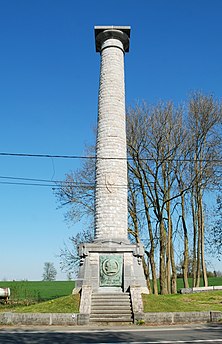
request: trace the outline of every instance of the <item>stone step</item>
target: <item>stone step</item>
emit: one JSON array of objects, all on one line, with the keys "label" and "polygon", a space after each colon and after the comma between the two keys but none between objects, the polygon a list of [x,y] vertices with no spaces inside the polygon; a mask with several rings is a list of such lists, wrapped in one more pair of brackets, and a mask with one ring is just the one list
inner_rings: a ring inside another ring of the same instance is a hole
[{"label": "stone step", "polygon": [[92,297],[91,302],[93,304],[99,304],[116,305],[123,305],[130,304],[130,298],[117,298],[107,297],[103,298],[103,297],[100,298],[96,297]]},{"label": "stone step", "polygon": [[130,310],[131,312],[131,306],[129,304],[125,305],[116,305],[116,306],[112,304],[110,305],[101,305],[95,304],[97,305],[92,305],[91,308],[92,311],[97,310],[102,310],[106,309],[107,311],[109,310],[118,311],[125,310],[123,311],[127,310]]},{"label": "stone step", "polygon": [[107,313],[101,314],[97,313],[99,314],[90,314],[90,319],[105,319],[103,318],[116,319],[126,318],[129,319],[127,320],[132,319],[132,315],[130,314],[118,313],[120,314],[113,314]]},{"label": "stone step", "polygon": [[110,299],[108,298],[115,299],[130,299],[130,295],[128,294],[111,294],[105,293],[103,294],[99,293],[95,293],[97,294],[92,294],[92,299],[102,299],[100,298],[106,299]]},{"label": "stone step", "polygon": [[92,296],[93,295],[109,295],[113,296],[120,295],[124,296],[129,295],[131,294],[128,292],[106,292],[108,291],[104,292],[98,291],[100,292],[93,292]]},{"label": "stone step", "polygon": [[132,320],[133,320],[131,315],[127,315],[121,314],[119,316],[115,316],[115,317],[108,314],[104,314],[102,317],[101,315],[95,316],[90,316],[90,321],[107,322],[132,322]]},{"label": "stone step", "polygon": [[98,292],[100,293],[93,293],[91,300],[91,307],[90,322],[105,323],[103,322],[116,324],[116,322],[121,323],[132,323],[133,320],[132,315],[132,311],[130,297],[129,293],[112,293],[108,292],[104,293]]},{"label": "stone step", "polygon": [[121,314],[126,314],[131,315],[131,310],[130,308],[128,309],[115,310],[111,309],[110,310],[106,309],[94,309],[91,311],[91,315],[100,314],[114,314],[115,316]]},{"label": "stone step", "polygon": [[118,306],[126,306],[131,304],[130,301],[131,300],[124,301],[108,300],[99,300],[97,301],[93,301],[92,300],[91,305],[98,305],[100,306],[104,305],[117,307]]},{"label": "stone step", "polygon": [[92,296],[92,300],[98,300],[102,299],[107,300],[111,299],[114,300],[130,300],[130,297],[128,296],[121,297],[115,296],[117,297],[113,296],[102,296],[94,295],[96,296]]},{"label": "stone step", "polygon": [[100,304],[115,305],[123,305],[130,304],[130,300],[117,300],[105,299],[107,300],[101,299],[97,299],[99,300],[93,300],[92,299],[91,304],[97,304],[102,305]]},{"label": "stone step", "polygon": [[91,308],[95,306],[99,306],[97,307],[102,308],[104,307],[120,309],[125,308],[131,308],[131,305],[129,301],[127,302],[123,302],[119,303],[119,302],[108,301],[104,302],[106,301],[100,301],[98,302],[92,302],[91,304]]}]

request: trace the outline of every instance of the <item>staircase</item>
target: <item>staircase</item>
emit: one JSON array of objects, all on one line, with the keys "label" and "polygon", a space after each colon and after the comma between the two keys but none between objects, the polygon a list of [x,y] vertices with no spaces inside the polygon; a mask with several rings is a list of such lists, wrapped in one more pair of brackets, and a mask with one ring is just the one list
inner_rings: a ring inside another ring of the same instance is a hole
[{"label": "staircase", "polygon": [[104,293],[98,292],[100,293],[93,293],[91,300],[91,307],[90,322],[105,323],[128,323],[128,324],[133,322],[132,309],[130,297],[130,294],[121,292],[115,293]]}]

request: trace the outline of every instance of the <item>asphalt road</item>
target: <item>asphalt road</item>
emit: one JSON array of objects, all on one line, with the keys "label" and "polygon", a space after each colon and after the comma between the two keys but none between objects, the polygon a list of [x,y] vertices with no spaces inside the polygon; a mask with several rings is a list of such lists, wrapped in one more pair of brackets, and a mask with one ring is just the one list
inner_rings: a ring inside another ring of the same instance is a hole
[{"label": "asphalt road", "polygon": [[64,327],[50,327],[46,328],[24,327],[17,328],[7,327],[0,327],[0,344],[7,344],[11,343],[28,344],[55,344],[60,343],[64,344],[79,343],[94,343],[101,344],[105,343],[114,344],[125,344],[129,343],[134,344],[150,344],[159,343],[166,344],[189,343],[208,344],[206,343],[222,344],[222,325],[207,325],[191,326],[151,328],[143,327],[143,328],[131,326],[126,328],[100,328]]}]

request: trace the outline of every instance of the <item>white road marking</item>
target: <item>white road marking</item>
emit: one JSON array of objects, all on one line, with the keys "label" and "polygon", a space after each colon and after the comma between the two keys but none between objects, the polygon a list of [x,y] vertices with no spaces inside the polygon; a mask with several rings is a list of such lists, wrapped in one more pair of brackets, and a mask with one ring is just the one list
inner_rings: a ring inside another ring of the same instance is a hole
[{"label": "white road marking", "polygon": [[[201,340],[201,339],[199,340],[189,340],[181,341],[183,340],[175,341],[147,341],[143,342],[139,341],[134,342],[130,341],[118,342],[97,342],[97,344],[175,344],[180,343],[178,344],[184,343],[182,344],[191,343],[222,343],[222,339],[205,340]],[[88,343],[84,343],[82,344],[86,344]]]}]

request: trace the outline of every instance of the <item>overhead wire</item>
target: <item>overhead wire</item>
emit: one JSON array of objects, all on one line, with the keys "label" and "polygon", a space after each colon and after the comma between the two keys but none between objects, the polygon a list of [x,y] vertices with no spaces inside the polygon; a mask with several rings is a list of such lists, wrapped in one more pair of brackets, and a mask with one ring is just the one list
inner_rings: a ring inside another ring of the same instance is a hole
[{"label": "overhead wire", "polygon": [[[17,177],[7,176],[0,176],[0,179],[6,180],[7,181],[2,181],[0,180],[0,184],[13,185],[17,185],[38,186],[44,186],[56,188],[67,187],[72,187],[87,188],[92,187],[90,188],[95,188],[95,183],[69,181],[63,180],[65,181],[57,180],[40,179],[34,178]],[[117,188],[122,187],[126,188],[129,186],[125,184],[125,185],[121,184],[123,185],[107,185],[110,187],[114,188],[119,187]],[[101,188],[105,188],[108,186],[105,184],[97,184],[97,187]],[[14,181],[9,181],[12,180]]]},{"label": "overhead wire", "polygon": [[8,181],[4,182],[0,181],[0,184],[10,185],[14,185],[29,186],[41,186],[46,187],[59,188],[59,186],[55,185],[43,184],[37,183],[33,183],[17,182],[6,182]]},{"label": "overhead wire", "polygon": [[[4,179],[4,181],[0,181],[0,184],[13,185],[39,186],[57,188],[68,186],[75,187],[90,187],[94,188],[95,184],[85,182],[81,183],[72,181],[62,180],[64,181],[58,180],[54,180],[31,178],[20,177],[6,176],[0,176],[0,179]],[[70,155],[62,155],[40,154],[17,153],[0,152],[0,156],[17,157],[49,158],[51,159],[55,158],[66,159],[92,159],[97,160],[95,159],[108,160],[131,160],[134,158],[129,157],[125,158],[121,157],[102,157],[92,156]],[[168,161],[187,162],[201,161],[204,162],[221,163],[222,159],[203,159],[199,160],[189,159],[168,159],[164,159]],[[151,158],[140,158],[141,161],[154,161],[157,159]],[[110,185],[110,187],[127,187],[127,185]],[[108,187],[104,184],[102,185],[97,185],[97,187]]]},{"label": "overhead wire", "polygon": [[[133,158],[131,157],[126,157],[128,158],[122,157],[102,157],[94,155],[94,156],[73,155],[60,155],[42,154],[38,154],[20,153],[16,153],[0,152],[0,156],[22,157],[45,158],[49,158],[72,159],[92,159],[97,160],[95,159],[104,160],[133,160]],[[169,161],[186,162],[192,162],[196,161],[203,162],[222,162],[222,159],[184,159],[178,158],[180,159],[172,158],[174,159],[167,158],[162,159],[165,160]],[[161,161],[161,159],[149,158],[139,158],[139,160],[144,161]]]},{"label": "overhead wire", "polygon": [[[38,182],[43,182],[63,184],[80,184],[78,183],[73,181],[71,182],[67,181],[55,180],[43,179],[31,178],[21,177],[5,176],[0,176],[0,179],[18,180]],[[82,183],[81,184],[91,185],[89,184],[91,183],[84,183],[86,182]]]},{"label": "overhead wire", "polygon": [[[0,179],[7,180],[5,181],[0,181],[0,184],[13,185],[18,185],[37,186],[44,186],[56,188],[59,188],[63,186],[80,187],[93,187],[93,185],[89,183],[78,183],[73,181],[67,182],[69,181],[52,180],[44,179],[30,178],[20,177],[4,176],[0,176]],[[9,180],[13,180],[14,181],[9,181]]]}]

